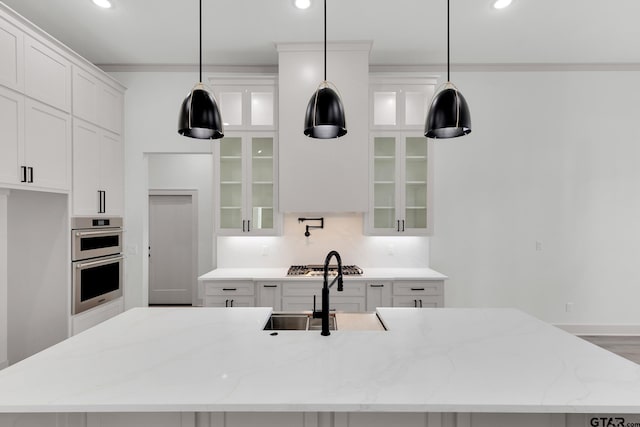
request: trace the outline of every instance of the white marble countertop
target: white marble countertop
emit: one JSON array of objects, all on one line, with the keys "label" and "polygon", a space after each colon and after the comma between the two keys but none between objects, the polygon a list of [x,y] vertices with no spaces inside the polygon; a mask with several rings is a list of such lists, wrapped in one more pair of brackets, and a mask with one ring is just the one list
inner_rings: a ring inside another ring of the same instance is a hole
[{"label": "white marble countertop", "polygon": [[[280,268],[219,268],[206,273],[197,279],[202,280],[249,280],[254,281],[265,280],[296,281],[313,280],[315,281],[322,280],[322,276],[287,276],[288,267]],[[344,276],[345,280],[444,280],[448,277],[440,273],[429,268],[376,268],[362,267],[363,271],[363,275]]]},{"label": "white marble countertop", "polygon": [[480,412],[573,413],[640,413],[640,366],[513,309],[424,309],[380,308],[378,312],[389,331],[336,331],[324,338],[319,332],[281,331],[275,336],[261,330],[272,310],[268,308],[139,308],[128,311],[25,360],[0,371],[0,412],[297,411]]}]

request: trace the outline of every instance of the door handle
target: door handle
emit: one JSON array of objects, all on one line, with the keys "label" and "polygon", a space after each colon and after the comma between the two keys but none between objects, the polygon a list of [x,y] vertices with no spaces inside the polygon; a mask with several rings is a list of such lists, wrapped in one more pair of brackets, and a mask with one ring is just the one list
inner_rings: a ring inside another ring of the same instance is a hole
[{"label": "door handle", "polygon": [[27,181],[27,167],[25,166],[21,166],[21,181],[22,183],[26,183]]},{"label": "door handle", "polygon": [[397,220],[397,232],[400,232],[400,220]]},{"label": "door handle", "polygon": [[421,298],[419,301],[420,308],[423,308],[423,303]]},{"label": "door handle", "polygon": [[247,220],[247,232],[250,232],[250,220]]},{"label": "door handle", "polygon": [[225,300],[225,307],[228,307],[229,300],[227,300],[229,299]]},{"label": "door handle", "polygon": [[242,227],[242,232],[245,232],[245,220],[243,220],[242,223],[243,224]]},{"label": "door handle", "polygon": [[234,299],[230,300],[230,307],[233,307],[234,300],[232,300]]},{"label": "door handle", "polygon": [[417,308],[418,304],[417,306],[417,301],[418,300],[414,299],[414,307]]},{"label": "door handle", "polygon": [[402,223],[402,232],[405,232],[405,221],[403,218]]},{"label": "door handle", "polygon": [[32,183],[34,182],[33,173],[33,167],[28,167],[29,175],[28,183]]},{"label": "door handle", "polygon": [[102,213],[106,213],[106,192],[104,189],[102,192]]}]

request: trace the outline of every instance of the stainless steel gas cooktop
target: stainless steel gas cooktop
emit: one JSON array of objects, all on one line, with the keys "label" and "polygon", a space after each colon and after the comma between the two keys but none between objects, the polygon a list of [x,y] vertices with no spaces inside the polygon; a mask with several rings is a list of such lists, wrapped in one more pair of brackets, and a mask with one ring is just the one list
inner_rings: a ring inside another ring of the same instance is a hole
[{"label": "stainless steel gas cooktop", "polygon": [[[287,272],[287,276],[322,276],[324,271],[323,265],[292,265]],[[352,275],[362,275],[363,271],[361,268],[355,265],[343,265],[342,270],[343,276]],[[338,265],[329,265],[329,274],[333,275],[337,275],[338,269]]]}]

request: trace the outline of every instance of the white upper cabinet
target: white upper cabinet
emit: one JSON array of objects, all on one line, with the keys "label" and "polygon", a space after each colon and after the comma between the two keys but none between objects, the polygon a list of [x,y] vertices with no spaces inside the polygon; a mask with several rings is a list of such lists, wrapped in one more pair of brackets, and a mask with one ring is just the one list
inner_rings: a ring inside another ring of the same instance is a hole
[{"label": "white upper cabinet", "polygon": [[225,131],[244,130],[260,131],[265,130],[275,130],[277,126],[277,103],[276,80],[275,76],[265,76],[261,78],[252,77],[248,78],[211,78],[209,84],[213,90],[219,106]]},{"label": "white upper cabinet", "polygon": [[367,234],[382,235],[423,235],[432,233],[432,160],[430,154],[430,143],[424,136],[424,125],[429,103],[434,92],[436,79],[424,77],[389,75],[371,75],[369,117],[370,125],[369,194],[369,207],[365,221],[365,230]]},{"label": "white upper cabinet", "polygon": [[421,133],[397,132],[378,132],[371,136],[371,161],[370,206],[366,219],[366,234],[385,235],[419,235],[430,234],[432,229],[431,182],[432,175],[428,140]]},{"label": "white upper cabinet", "polygon": [[21,169],[23,153],[24,137],[24,96],[15,92],[0,86],[0,183],[15,184],[20,182]]},{"label": "white upper cabinet", "polygon": [[274,132],[261,133],[247,132],[242,134],[227,135],[214,145],[215,157],[218,164],[216,168],[217,207],[216,228],[219,235],[278,235],[280,218],[277,212],[277,195],[276,162],[277,146]]},{"label": "white upper cabinet", "polygon": [[355,43],[329,43],[327,54],[327,78],[336,85],[341,97],[346,115],[347,135],[336,139],[313,139],[304,135],[304,118],[308,103],[323,78],[323,44],[279,44],[279,86],[280,194],[280,211],[304,213],[365,212],[368,207],[368,158],[369,52],[372,45],[367,42]]},{"label": "white upper cabinet", "polygon": [[434,93],[436,82],[435,78],[400,77],[396,76],[372,75],[371,80],[369,109],[370,113],[370,129],[375,130],[423,130],[430,101]]},{"label": "white upper cabinet", "polygon": [[28,36],[25,36],[25,94],[33,98],[69,113],[71,109],[71,63],[51,48]]},{"label": "white upper cabinet", "polygon": [[22,32],[4,20],[0,16],[0,84],[19,91],[23,91],[24,59],[24,46],[23,42],[24,38]]},{"label": "white upper cabinet", "polygon": [[69,115],[42,103],[26,98],[25,103],[25,128],[24,165],[27,169],[27,183],[33,186],[49,189],[66,191],[70,189],[71,167],[71,120]]},{"label": "white upper cabinet", "polygon": [[102,127],[116,133],[120,134],[122,130],[123,94],[119,91],[106,84],[92,74],[74,65],[73,70],[73,115],[84,120]]},{"label": "white upper cabinet", "polygon": [[76,119],[74,125],[73,158],[73,215],[94,215],[98,214],[113,215],[123,215],[123,147],[119,135],[106,131],[96,126]]}]

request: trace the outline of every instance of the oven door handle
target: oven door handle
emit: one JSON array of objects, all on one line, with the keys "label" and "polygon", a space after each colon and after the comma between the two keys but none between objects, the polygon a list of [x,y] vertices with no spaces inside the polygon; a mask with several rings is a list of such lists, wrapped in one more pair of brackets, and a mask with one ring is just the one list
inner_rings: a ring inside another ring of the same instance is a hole
[{"label": "oven door handle", "polygon": [[111,257],[104,259],[89,262],[83,263],[77,263],[75,268],[79,269],[100,265],[112,263],[112,262],[121,260],[125,259],[123,255],[118,255],[120,256]]},{"label": "oven door handle", "polygon": [[112,230],[90,231],[77,231],[75,234],[76,237],[93,236],[100,235],[121,234],[123,233],[123,230],[119,229],[110,229]]}]

